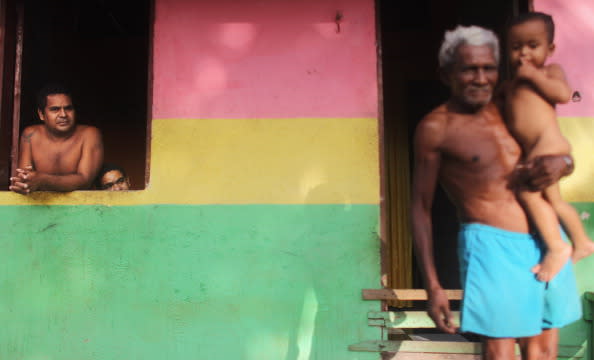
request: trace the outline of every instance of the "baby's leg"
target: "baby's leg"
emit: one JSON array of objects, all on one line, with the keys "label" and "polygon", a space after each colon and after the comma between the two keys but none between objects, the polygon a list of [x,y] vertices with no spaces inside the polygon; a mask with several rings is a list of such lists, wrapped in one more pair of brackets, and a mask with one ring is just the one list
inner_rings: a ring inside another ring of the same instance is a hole
[{"label": "baby's leg", "polygon": [[560,232],[558,218],[550,203],[544,199],[542,193],[536,192],[521,191],[518,196],[530,218],[536,226],[547,248],[545,255],[541,263],[535,266],[532,271],[536,273],[538,280],[546,282],[552,280],[555,275],[561,270],[571,256],[572,250],[571,246],[562,239]]},{"label": "baby's leg", "polygon": [[545,189],[544,193],[547,199],[552,206],[559,217],[573,244],[574,250],[573,249],[572,260],[575,262],[594,253],[594,243],[587,235],[577,212],[572,206],[563,200],[560,194],[559,184],[555,184]]}]

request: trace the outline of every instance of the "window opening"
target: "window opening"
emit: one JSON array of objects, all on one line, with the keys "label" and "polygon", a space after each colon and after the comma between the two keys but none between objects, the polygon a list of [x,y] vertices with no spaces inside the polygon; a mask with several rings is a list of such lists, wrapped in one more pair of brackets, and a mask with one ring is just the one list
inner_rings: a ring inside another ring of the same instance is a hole
[{"label": "window opening", "polygon": [[[101,130],[103,137],[105,162],[118,164],[125,169],[131,181],[131,189],[144,189],[148,178],[147,139],[150,114],[149,91],[149,62],[152,4],[151,0],[55,0],[50,2],[41,0],[2,1],[3,26],[7,31],[3,46],[3,76],[2,118],[0,124],[4,141],[9,128],[20,134],[25,127],[39,122],[36,111],[35,98],[38,90],[48,83],[61,83],[71,89],[77,113],[77,122],[95,126]],[[4,191],[8,185],[7,163],[16,165],[18,155],[15,151],[18,145],[18,138],[2,142],[0,154],[0,185]],[[14,19],[22,22],[22,59],[18,59],[17,25],[10,22],[17,8],[22,10]],[[9,93],[9,79],[15,79],[12,98]],[[9,159],[10,148],[14,152]]]}]

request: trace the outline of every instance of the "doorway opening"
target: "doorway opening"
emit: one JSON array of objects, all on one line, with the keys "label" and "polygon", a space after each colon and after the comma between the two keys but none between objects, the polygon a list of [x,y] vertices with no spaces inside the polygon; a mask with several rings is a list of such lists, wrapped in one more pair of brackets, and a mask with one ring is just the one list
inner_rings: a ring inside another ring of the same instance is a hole
[{"label": "doorway opening", "polygon": [[[388,278],[386,285],[391,288],[423,288],[422,280],[413,256],[409,209],[412,157],[412,137],[416,126],[421,118],[448,98],[449,92],[439,79],[437,55],[445,30],[453,29],[457,25],[478,25],[494,30],[502,40],[506,22],[512,17],[531,8],[531,0],[491,0],[479,2],[468,0],[441,1],[437,0],[394,1],[378,0],[378,28],[381,47],[381,66],[383,137],[383,189],[385,202],[383,206],[384,245],[382,273]],[[434,256],[439,277],[444,288],[460,289],[456,242],[458,226],[455,210],[440,187],[436,192],[432,210],[434,242]],[[503,78],[505,59],[502,53],[501,61]]]}]

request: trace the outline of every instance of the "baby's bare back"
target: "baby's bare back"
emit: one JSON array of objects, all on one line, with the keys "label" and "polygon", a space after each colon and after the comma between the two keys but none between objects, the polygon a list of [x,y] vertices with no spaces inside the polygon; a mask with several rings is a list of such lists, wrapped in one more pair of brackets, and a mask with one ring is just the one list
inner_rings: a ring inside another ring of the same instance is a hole
[{"label": "baby's bare back", "polygon": [[570,144],[561,132],[557,120],[557,116],[554,106],[547,101],[530,85],[526,83],[520,83],[511,89],[506,106],[509,128],[512,133],[521,145],[524,151],[524,159],[529,160],[542,155],[547,155],[568,154],[571,150]]}]

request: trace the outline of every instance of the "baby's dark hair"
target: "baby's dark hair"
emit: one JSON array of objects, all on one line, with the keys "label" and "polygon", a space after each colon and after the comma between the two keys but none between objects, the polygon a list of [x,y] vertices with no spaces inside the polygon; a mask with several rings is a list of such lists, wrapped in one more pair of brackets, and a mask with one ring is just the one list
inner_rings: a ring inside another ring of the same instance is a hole
[{"label": "baby's dark hair", "polygon": [[122,175],[124,178],[128,176],[122,167],[118,165],[110,163],[104,163],[100,169],[95,179],[95,185],[99,190],[102,186],[101,181],[102,179],[105,174],[111,171],[119,171]]},{"label": "baby's dark hair", "polygon": [[509,24],[508,29],[516,25],[522,24],[528,22],[528,21],[539,20],[543,22],[545,26],[547,33],[547,37],[549,44],[552,44],[554,39],[555,27],[554,22],[552,16],[541,12],[526,12],[528,13],[523,13],[512,19]]},{"label": "baby's dark hair", "polygon": [[68,96],[73,102],[71,90],[65,86],[61,84],[55,83],[51,83],[46,85],[37,93],[36,104],[38,110],[43,111],[47,104],[47,96],[52,95],[59,94],[63,94]]}]

